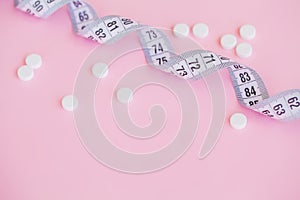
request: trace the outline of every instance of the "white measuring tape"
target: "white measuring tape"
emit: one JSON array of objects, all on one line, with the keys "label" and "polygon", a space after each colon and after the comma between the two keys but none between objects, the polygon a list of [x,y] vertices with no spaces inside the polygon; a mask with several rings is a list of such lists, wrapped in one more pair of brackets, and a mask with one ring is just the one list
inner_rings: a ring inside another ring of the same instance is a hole
[{"label": "white measuring tape", "polygon": [[139,32],[140,40],[148,63],[161,70],[185,79],[198,79],[208,75],[222,68],[227,68],[238,100],[241,104],[248,108],[272,118],[282,120],[291,120],[300,119],[300,89],[288,90],[271,97],[270,98],[262,80],[258,74],[252,69],[246,66],[242,65],[227,58],[206,50],[195,50],[178,55],[174,54],[173,49],[166,35],[160,30],[150,27],[142,25],[128,18],[117,16],[107,16],[99,18],[93,8],[87,3],[81,0],[15,0],[15,5],[18,9],[40,18],[46,18],[63,6],[68,4],[69,11],[74,31],[81,36],[96,41],[101,44],[113,42],[125,35],[129,32],[134,30]]}]

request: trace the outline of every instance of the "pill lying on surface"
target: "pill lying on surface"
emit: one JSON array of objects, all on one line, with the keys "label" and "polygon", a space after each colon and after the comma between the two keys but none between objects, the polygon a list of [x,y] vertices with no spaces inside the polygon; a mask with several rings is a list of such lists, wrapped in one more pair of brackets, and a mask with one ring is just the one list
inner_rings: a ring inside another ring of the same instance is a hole
[{"label": "pill lying on surface", "polygon": [[124,103],[125,104],[131,102],[133,98],[133,91],[129,88],[120,88],[117,92],[117,98],[120,103]]},{"label": "pill lying on surface", "polygon": [[103,78],[107,76],[108,74],[108,65],[105,63],[96,63],[92,68],[92,72],[95,77],[98,78]]},{"label": "pill lying on surface", "polygon": [[33,69],[37,69],[41,67],[42,63],[42,57],[38,54],[33,53],[33,54],[28,55],[25,60],[26,65],[31,68]]},{"label": "pill lying on surface", "polygon": [[232,49],[236,46],[237,42],[237,40],[235,36],[231,34],[226,34],[222,36],[220,41],[221,45],[224,49],[228,49],[228,50]]},{"label": "pill lying on surface", "polygon": [[187,24],[181,23],[182,24],[177,24],[173,27],[173,31],[174,35],[181,38],[186,37],[188,36],[189,32],[189,26]]},{"label": "pill lying on surface", "polygon": [[240,27],[240,32],[239,30],[241,38],[246,39],[244,40],[249,40],[253,39],[256,35],[256,29],[253,25],[247,24],[244,25]]},{"label": "pill lying on surface", "polygon": [[250,57],[252,54],[252,46],[250,44],[243,42],[245,43],[241,43],[237,45],[236,49],[236,53],[239,57],[244,58]]},{"label": "pill lying on surface", "polygon": [[208,28],[207,24],[201,23],[196,24],[194,25],[192,30],[194,35],[195,36],[201,38],[205,38],[207,36],[209,32],[209,28]]},{"label": "pill lying on surface", "polygon": [[27,66],[22,66],[18,69],[17,74],[20,80],[24,81],[28,81],[32,79],[34,77],[34,73],[33,69]]},{"label": "pill lying on surface", "polygon": [[78,100],[75,96],[71,95],[66,95],[68,96],[63,97],[61,103],[62,107],[67,111],[74,111],[78,106]]},{"label": "pill lying on surface", "polygon": [[230,118],[230,124],[232,128],[239,130],[245,128],[247,124],[247,118],[244,114],[240,113],[237,113],[233,114]]}]

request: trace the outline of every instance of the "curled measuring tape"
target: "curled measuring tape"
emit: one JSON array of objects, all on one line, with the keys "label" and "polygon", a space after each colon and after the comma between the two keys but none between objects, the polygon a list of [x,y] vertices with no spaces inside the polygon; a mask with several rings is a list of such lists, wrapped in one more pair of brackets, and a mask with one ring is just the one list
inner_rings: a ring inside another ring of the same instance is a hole
[{"label": "curled measuring tape", "polygon": [[15,5],[18,9],[40,18],[46,18],[63,6],[67,4],[71,18],[73,29],[78,35],[98,42],[102,44],[116,41],[131,31],[138,31],[141,42],[147,62],[156,68],[165,72],[173,74],[181,78],[188,79],[198,79],[224,68],[228,69],[233,86],[238,100],[243,106],[272,118],[280,120],[293,120],[300,119],[300,89],[287,90],[274,96],[270,97],[262,80],[258,74],[252,69],[246,66],[242,65],[227,58],[206,50],[195,50],[184,53],[180,55],[176,55],[168,39],[163,32],[155,28],[142,25],[130,19],[119,16],[107,16],[99,18],[93,8],[87,3],[81,0],[15,0]]}]

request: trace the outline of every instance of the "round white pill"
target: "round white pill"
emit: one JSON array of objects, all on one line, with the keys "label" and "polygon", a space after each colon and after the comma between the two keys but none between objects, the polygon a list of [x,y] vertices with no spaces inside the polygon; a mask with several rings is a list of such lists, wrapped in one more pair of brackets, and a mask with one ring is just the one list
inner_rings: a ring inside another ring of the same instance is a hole
[{"label": "round white pill", "polygon": [[117,92],[117,98],[120,103],[124,103],[125,104],[131,102],[133,98],[133,91],[129,88],[120,88]]},{"label": "round white pill", "polygon": [[247,24],[246,24],[240,27],[240,35],[243,39],[248,40],[249,40],[253,39],[256,35],[256,29],[253,25]]},{"label": "round white pill", "polygon": [[78,99],[72,95],[68,95],[64,97],[63,98],[61,102],[62,107],[67,111],[74,111],[78,106]]},{"label": "round white pill", "polygon": [[32,79],[34,77],[34,73],[33,69],[28,67],[29,66],[22,66],[18,69],[17,74],[20,80],[24,81],[28,81]]},{"label": "round white pill", "polygon": [[232,127],[233,128],[239,130],[245,128],[247,124],[247,118],[244,114],[240,113],[237,113],[233,114],[230,118],[230,124]]},{"label": "round white pill", "polygon": [[231,34],[226,34],[222,36],[220,41],[221,45],[224,49],[232,49],[236,46],[237,42],[237,40],[235,36]]},{"label": "round white pill", "polygon": [[107,76],[108,74],[108,65],[105,63],[96,63],[92,68],[92,72],[95,77],[98,78],[103,78]]},{"label": "round white pill", "polygon": [[189,26],[187,24],[181,23],[183,24],[176,24],[173,28],[173,32],[175,35],[176,36],[181,38],[186,37],[188,36],[189,32]]},{"label": "round white pill", "polygon": [[40,55],[36,54],[31,54],[27,56],[25,60],[27,66],[33,69],[37,69],[41,67],[42,63],[42,59]]},{"label": "round white pill", "polygon": [[252,54],[252,46],[250,44],[243,42],[245,43],[241,43],[237,45],[236,50],[237,55],[242,58],[246,58],[251,56]]},{"label": "round white pill", "polygon": [[201,23],[196,24],[194,25],[192,30],[194,35],[195,36],[201,38],[205,38],[207,36],[209,32],[209,28],[208,28],[207,24]]}]

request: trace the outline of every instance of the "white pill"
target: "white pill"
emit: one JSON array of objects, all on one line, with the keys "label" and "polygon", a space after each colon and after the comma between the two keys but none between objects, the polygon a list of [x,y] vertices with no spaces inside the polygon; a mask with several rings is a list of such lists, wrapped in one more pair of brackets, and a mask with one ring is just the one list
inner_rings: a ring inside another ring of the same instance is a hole
[{"label": "white pill", "polygon": [[63,98],[61,102],[62,107],[67,111],[74,111],[78,106],[78,100],[75,96],[71,95],[68,95],[64,97]]},{"label": "white pill", "polygon": [[245,128],[247,124],[247,118],[244,114],[240,113],[237,113],[233,114],[230,118],[230,124],[232,127],[233,128],[239,130]]},{"label": "white pill", "polygon": [[250,44],[243,42],[245,43],[241,43],[237,45],[236,50],[237,55],[242,58],[246,58],[251,56],[252,54],[252,46]]},{"label": "white pill", "polygon": [[256,35],[256,29],[253,25],[247,24],[246,24],[240,27],[240,35],[243,39],[248,40],[249,40],[253,39]]},{"label": "white pill", "polygon": [[105,63],[96,63],[92,68],[92,72],[95,77],[98,78],[103,78],[107,76],[108,74],[108,65]]},{"label": "white pill", "polygon": [[194,35],[195,36],[201,38],[205,38],[207,36],[209,32],[209,28],[208,28],[207,24],[201,23],[196,24],[194,25],[192,30]]},{"label": "white pill", "polygon": [[176,24],[173,28],[173,32],[175,35],[176,36],[181,38],[186,37],[188,36],[189,32],[189,26],[187,24],[183,24],[183,23],[181,24]]},{"label": "white pill", "polygon": [[25,60],[27,66],[33,69],[37,69],[41,67],[42,63],[42,59],[40,55],[36,54],[31,54],[27,56]]},{"label": "white pill", "polygon": [[232,49],[236,46],[237,42],[237,40],[235,36],[231,34],[226,34],[221,37],[221,42],[220,40],[221,46],[225,49]]},{"label": "white pill", "polygon": [[34,73],[33,69],[28,67],[29,66],[22,66],[18,69],[17,74],[20,80],[24,81],[28,81],[32,79],[34,77]]},{"label": "white pill", "polygon": [[133,91],[129,88],[120,88],[117,92],[117,98],[120,103],[124,103],[125,104],[131,102],[133,98]]}]

